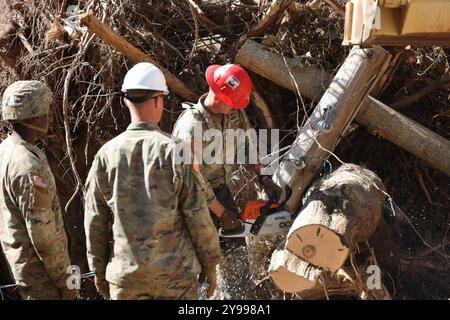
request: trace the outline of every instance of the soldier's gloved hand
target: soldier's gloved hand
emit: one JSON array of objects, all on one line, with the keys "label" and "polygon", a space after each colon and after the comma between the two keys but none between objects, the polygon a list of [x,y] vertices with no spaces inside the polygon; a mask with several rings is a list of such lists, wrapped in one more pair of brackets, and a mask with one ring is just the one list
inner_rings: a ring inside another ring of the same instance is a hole
[{"label": "soldier's gloved hand", "polygon": [[260,175],[259,180],[269,198],[271,198],[275,196],[275,198],[277,202],[281,202],[284,200],[285,194],[284,190],[274,182],[270,176],[261,176]]},{"label": "soldier's gloved hand", "polygon": [[239,231],[243,229],[244,227],[242,221],[234,216],[229,210],[225,209],[225,210],[222,215],[219,219],[220,223],[220,225],[223,231]]},{"label": "soldier's gloved hand", "polygon": [[78,290],[74,289],[71,290],[66,287],[64,287],[60,289],[60,293],[62,301],[63,300],[74,300],[77,298],[78,294]]},{"label": "soldier's gloved hand", "polygon": [[205,281],[207,282],[208,286],[207,292],[207,296],[208,298],[212,297],[215,291],[217,283],[216,267],[215,265],[213,266],[202,267],[202,269],[201,273],[199,277],[199,282],[201,283],[205,283]]},{"label": "soldier's gloved hand", "polygon": [[104,276],[97,276],[96,274],[95,279],[95,286],[98,292],[102,295],[104,299],[109,300],[110,298],[110,293],[109,284],[106,280]]}]

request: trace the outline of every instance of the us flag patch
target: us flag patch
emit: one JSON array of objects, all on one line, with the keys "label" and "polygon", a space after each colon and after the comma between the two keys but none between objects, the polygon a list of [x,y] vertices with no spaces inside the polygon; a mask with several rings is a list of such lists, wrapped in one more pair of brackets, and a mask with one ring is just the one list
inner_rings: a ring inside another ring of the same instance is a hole
[{"label": "us flag patch", "polygon": [[33,178],[35,187],[46,189],[48,188],[48,184],[47,180],[43,178],[38,176],[34,176]]}]

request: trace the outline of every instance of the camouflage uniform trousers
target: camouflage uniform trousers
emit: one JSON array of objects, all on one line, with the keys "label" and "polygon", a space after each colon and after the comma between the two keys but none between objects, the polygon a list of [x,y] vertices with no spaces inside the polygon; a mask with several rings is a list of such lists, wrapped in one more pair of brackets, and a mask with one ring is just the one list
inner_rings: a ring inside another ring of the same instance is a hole
[{"label": "camouflage uniform trousers", "polygon": [[198,300],[199,296],[198,292],[199,288],[197,277],[189,279],[183,279],[171,281],[165,286],[153,286],[136,284],[128,288],[120,287],[110,283],[110,295],[112,300]]}]

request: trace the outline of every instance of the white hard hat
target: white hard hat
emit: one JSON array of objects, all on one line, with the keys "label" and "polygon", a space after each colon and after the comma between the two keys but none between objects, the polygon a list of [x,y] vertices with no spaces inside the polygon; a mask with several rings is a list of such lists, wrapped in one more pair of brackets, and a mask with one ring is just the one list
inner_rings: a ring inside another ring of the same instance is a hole
[{"label": "white hard hat", "polygon": [[165,95],[169,94],[164,75],[159,68],[152,64],[147,62],[141,62],[132,67],[127,73],[124,79],[122,86],[122,92],[132,89],[139,89],[157,91],[162,91]]}]

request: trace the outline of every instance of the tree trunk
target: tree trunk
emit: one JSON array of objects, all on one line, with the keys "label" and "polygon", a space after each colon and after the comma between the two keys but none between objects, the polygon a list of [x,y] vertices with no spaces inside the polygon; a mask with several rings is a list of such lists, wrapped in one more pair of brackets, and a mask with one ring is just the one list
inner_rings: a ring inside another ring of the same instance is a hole
[{"label": "tree trunk", "polygon": [[450,141],[437,134],[405,116],[392,109],[374,98],[369,97],[365,106],[356,116],[356,121],[365,126],[370,133],[379,136],[400,146],[404,149],[422,160],[433,167],[438,169],[450,176]]},{"label": "tree trunk", "polygon": [[[360,265],[353,263],[345,263],[350,253],[359,242],[369,239],[382,221],[383,208],[385,201],[385,188],[382,182],[373,172],[353,164],[345,164],[329,175],[314,183],[305,196],[304,206],[295,220],[286,238],[273,253],[268,269],[269,275],[279,289],[285,292],[296,293],[303,299],[326,298],[330,295],[350,296],[368,298],[385,298],[389,296],[383,286],[378,290],[367,292],[366,281],[368,275],[366,271],[368,266],[374,264],[373,260],[367,259]],[[361,251],[361,255],[365,255],[366,251]]]},{"label": "tree trunk", "polygon": [[255,75],[250,74],[252,81],[251,103],[257,115],[257,123],[261,125],[263,128],[272,129],[279,128],[278,121],[276,121],[270,108],[262,93],[265,91],[265,87],[261,83],[261,78]]},{"label": "tree trunk", "polygon": [[328,299],[335,296],[349,298],[355,298],[360,296],[360,292],[352,279],[356,278],[352,272],[341,269],[336,274],[332,274],[312,265],[293,254],[284,248],[285,242],[283,242],[272,254],[269,270],[270,279],[274,282],[277,288],[286,293],[291,293],[293,299],[311,300]]},{"label": "tree trunk", "polygon": [[[411,153],[429,165],[443,171],[449,175],[450,142],[421,125],[395,112],[379,101],[368,96],[363,102],[359,111],[363,116],[357,115],[355,119],[367,127],[371,128],[383,127],[381,131],[386,139]],[[280,55],[264,50],[262,46],[251,40],[247,40],[236,57],[236,62],[248,69],[292,91],[297,92],[306,97],[313,100],[317,98],[328,84],[330,78],[329,74],[315,67],[299,65],[292,59],[284,58]],[[383,121],[379,120],[379,115],[383,115]]]},{"label": "tree trunk", "polygon": [[277,249],[273,252],[269,268],[270,277],[279,289],[285,292],[291,293],[295,293],[316,288],[320,285],[319,281],[322,274],[323,270],[310,264],[296,256],[289,251],[285,249],[285,241],[283,241]]},{"label": "tree trunk", "polygon": [[356,114],[362,102],[389,64],[390,54],[379,46],[371,50],[355,48],[351,51],[307,122],[301,130],[290,150],[286,153],[274,175],[274,180],[281,186],[289,185],[293,192],[287,206],[294,211],[299,207],[302,195],[320,169],[323,164],[339,141],[341,136]]},{"label": "tree trunk", "polygon": [[349,254],[357,243],[370,237],[375,230],[382,216],[383,208],[386,196],[385,188],[381,180],[372,172],[359,166],[351,164],[345,164],[328,176],[316,182],[309,190],[303,207],[293,224],[287,236],[286,249],[306,261],[327,271],[335,272],[343,266]]},{"label": "tree trunk", "polygon": [[[319,98],[330,82],[332,77],[323,70],[313,66],[298,64],[293,59],[287,58],[283,58],[282,56],[263,49],[261,45],[256,42],[251,40],[247,40],[240,49],[235,59],[236,63],[263,77],[268,79],[277,84],[292,91],[297,92],[296,85],[297,85],[301,95],[305,96],[312,100]],[[290,76],[290,70],[293,75],[295,80]]]}]

